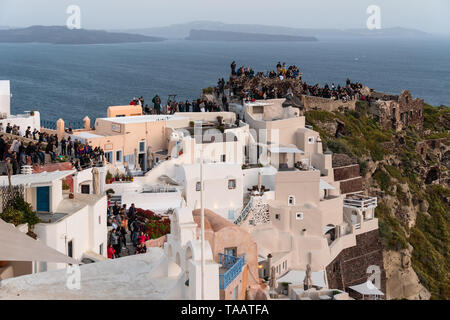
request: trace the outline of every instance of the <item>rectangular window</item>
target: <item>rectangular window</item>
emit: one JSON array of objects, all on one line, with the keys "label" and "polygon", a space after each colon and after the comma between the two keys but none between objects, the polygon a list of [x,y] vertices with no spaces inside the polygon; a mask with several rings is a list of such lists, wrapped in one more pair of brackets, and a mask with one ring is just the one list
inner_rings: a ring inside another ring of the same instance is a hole
[{"label": "rectangular window", "polygon": [[226,162],[226,155],[221,155],[221,162]]},{"label": "rectangular window", "polygon": [[310,144],[314,144],[314,137],[309,137],[308,140],[309,145]]},{"label": "rectangular window", "polygon": [[139,152],[141,153],[145,153],[145,141],[140,141],[139,144]]},{"label": "rectangular window", "polygon": [[111,151],[107,152],[105,152],[105,158],[107,162],[112,163],[113,163],[113,152]]},{"label": "rectangular window", "polygon": [[297,212],[296,215],[296,219],[299,220],[303,220],[303,213],[301,212]]},{"label": "rectangular window", "polygon": [[236,187],[236,181],[235,179],[231,179],[229,180],[228,181],[228,189],[235,189]]},{"label": "rectangular window", "polygon": [[294,206],[295,204],[295,197],[291,195],[291,196],[288,197],[288,205],[290,206]]},{"label": "rectangular window", "polygon": [[68,252],[67,254],[68,256],[73,258],[73,242],[72,240],[68,242],[67,247],[67,252]]},{"label": "rectangular window", "polygon": [[280,214],[276,214],[275,217],[276,220],[282,220],[280,218]]},{"label": "rectangular window", "polygon": [[201,182],[199,181],[197,182],[196,183],[196,191],[201,191]]},{"label": "rectangular window", "polygon": [[228,255],[237,257],[237,247],[231,247],[229,248],[225,248],[224,251],[225,255]]},{"label": "rectangular window", "polygon": [[122,152],[123,151],[120,150],[116,151],[116,162],[122,162]]},{"label": "rectangular window", "polygon": [[103,244],[100,244],[99,249],[99,254],[102,255],[103,255]]},{"label": "rectangular window", "polygon": [[88,185],[82,185],[81,188],[81,193],[84,194],[89,194],[90,192],[90,186]]}]

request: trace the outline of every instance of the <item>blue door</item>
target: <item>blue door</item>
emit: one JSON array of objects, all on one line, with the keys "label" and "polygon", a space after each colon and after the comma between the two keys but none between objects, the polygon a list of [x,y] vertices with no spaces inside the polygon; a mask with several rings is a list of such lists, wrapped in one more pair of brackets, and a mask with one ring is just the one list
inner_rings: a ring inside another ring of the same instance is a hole
[{"label": "blue door", "polygon": [[36,188],[37,196],[37,211],[40,212],[49,212],[50,210],[50,195],[49,186],[45,186],[47,187],[38,187]]}]

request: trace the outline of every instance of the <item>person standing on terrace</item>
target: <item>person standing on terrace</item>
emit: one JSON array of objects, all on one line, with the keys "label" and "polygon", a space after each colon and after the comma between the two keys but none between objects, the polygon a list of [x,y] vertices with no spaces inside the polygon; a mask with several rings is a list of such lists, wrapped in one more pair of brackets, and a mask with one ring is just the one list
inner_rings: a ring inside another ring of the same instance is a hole
[{"label": "person standing on terrace", "polygon": [[54,145],[52,140],[50,140],[47,144],[47,146],[45,152],[50,155],[52,162],[56,162],[56,153],[54,151]]},{"label": "person standing on terrace", "polygon": [[231,75],[236,75],[236,63],[234,60],[231,64]]},{"label": "person standing on terrace", "polygon": [[152,99],[152,101],[154,105],[154,109],[156,113],[156,114],[160,115],[161,113],[161,100],[159,96],[158,95],[154,95],[156,96]]}]

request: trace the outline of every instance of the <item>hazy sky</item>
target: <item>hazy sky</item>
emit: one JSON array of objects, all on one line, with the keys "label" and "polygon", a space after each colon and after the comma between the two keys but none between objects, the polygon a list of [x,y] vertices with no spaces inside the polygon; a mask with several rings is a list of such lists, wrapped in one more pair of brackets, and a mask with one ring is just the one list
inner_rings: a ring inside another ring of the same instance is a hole
[{"label": "hazy sky", "polygon": [[356,28],[365,27],[368,16],[365,11],[369,5],[378,5],[381,9],[381,19],[382,27],[391,27],[398,26],[418,29],[434,33],[450,33],[450,0],[294,0],[158,0],[45,0],[0,0],[0,26],[60,25],[64,25],[68,16],[66,10],[69,5],[78,5],[81,9],[82,27],[88,29],[128,29],[161,26],[198,20],[211,20],[232,23],[259,24],[317,28]]}]

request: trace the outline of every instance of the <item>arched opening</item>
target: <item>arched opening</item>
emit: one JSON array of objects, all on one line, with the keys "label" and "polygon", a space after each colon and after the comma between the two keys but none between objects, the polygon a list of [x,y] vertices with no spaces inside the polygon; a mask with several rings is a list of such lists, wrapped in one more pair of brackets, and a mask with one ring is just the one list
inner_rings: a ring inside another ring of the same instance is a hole
[{"label": "arched opening", "polygon": [[336,229],[335,225],[331,224],[328,224],[324,229],[324,234],[328,241],[328,244],[331,244],[336,238]]}]

